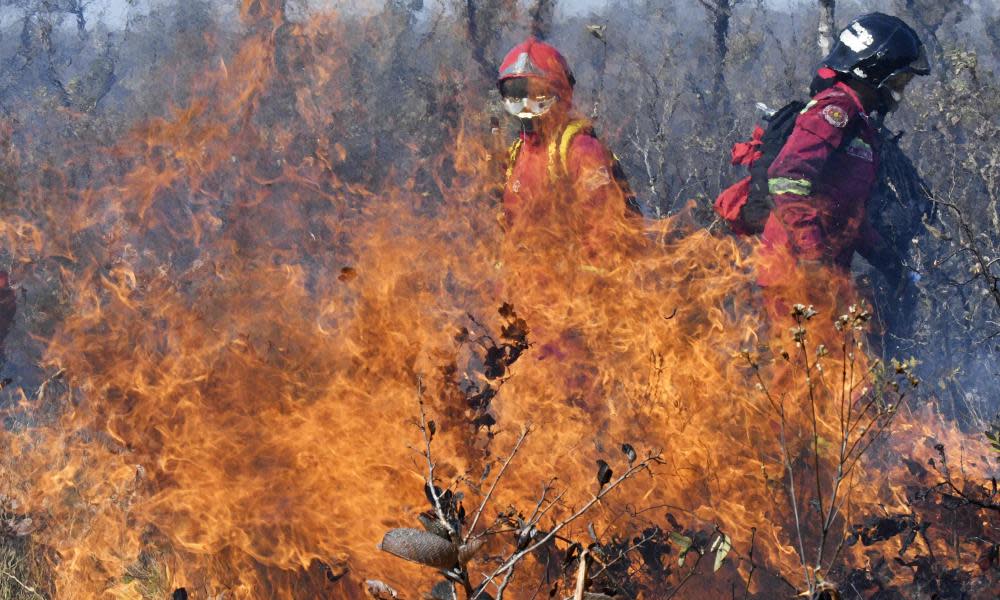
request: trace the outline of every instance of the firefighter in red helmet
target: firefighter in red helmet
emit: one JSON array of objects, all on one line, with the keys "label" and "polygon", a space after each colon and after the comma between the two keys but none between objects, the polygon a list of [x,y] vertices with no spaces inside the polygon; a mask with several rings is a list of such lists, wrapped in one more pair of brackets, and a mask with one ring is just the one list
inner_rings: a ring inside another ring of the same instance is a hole
[{"label": "firefighter in red helmet", "polygon": [[581,263],[586,263],[607,252],[634,219],[627,217],[641,214],[615,157],[596,136],[590,122],[573,114],[572,102],[574,79],[565,59],[554,47],[533,38],[529,38],[508,52],[499,70],[498,85],[505,111],[517,119],[521,127],[520,135],[509,150],[506,181],[503,196],[503,222],[509,236],[520,239],[540,226],[553,228],[557,221],[569,227],[580,246]]},{"label": "firefighter in red helmet", "polygon": [[504,110],[517,120],[521,131],[509,150],[500,218],[504,232],[501,253],[503,297],[527,308],[539,360],[550,358],[557,377],[565,377],[562,388],[569,397],[601,396],[600,379],[595,372],[585,330],[575,320],[574,299],[589,296],[595,286],[608,285],[606,276],[629,261],[630,252],[646,240],[640,233],[641,214],[614,155],[596,136],[592,124],[573,112],[574,79],[566,60],[553,46],[530,37],[509,51],[499,69],[498,84]]}]

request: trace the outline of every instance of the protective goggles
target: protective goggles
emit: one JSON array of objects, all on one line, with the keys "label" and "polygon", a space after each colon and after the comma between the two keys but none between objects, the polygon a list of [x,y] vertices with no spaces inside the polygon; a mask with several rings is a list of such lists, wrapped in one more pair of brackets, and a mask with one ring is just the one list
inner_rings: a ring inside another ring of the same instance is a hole
[{"label": "protective goggles", "polygon": [[558,96],[552,88],[532,78],[513,78],[502,81],[499,85],[505,110],[510,114],[520,119],[532,119],[547,113],[558,100]]},{"label": "protective goggles", "polygon": [[558,98],[553,95],[537,95],[539,96],[517,97],[504,97],[503,100],[504,109],[510,114],[520,119],[530,119],[539,117],[549,111],[553,105],[557,102]]}]

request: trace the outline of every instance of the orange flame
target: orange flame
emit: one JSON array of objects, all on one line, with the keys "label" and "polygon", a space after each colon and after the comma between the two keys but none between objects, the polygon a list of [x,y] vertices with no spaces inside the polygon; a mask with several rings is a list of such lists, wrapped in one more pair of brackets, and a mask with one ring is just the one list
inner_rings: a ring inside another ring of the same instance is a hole
[{"label": "orange flame", "polygon": [[[792,323],[770,323],[762,317],[748,250],[735,240],[692,228],[685,215],[644,228],[609,215],[551,213],[552,218],[504,234],[489,202],[498,180],[496,141],[478,132],[475,108],[455,128],[454,152],[429,149],[431,194],[400,165],[372,190],[337,176],[354,159],[344,146],[348,124],[335,118],[351,73],[343,55],[327,46],[343,27],[332,15],[290,25],[270,2],[243,2],[243,17],[258,24],[232,59],[205,72],[190,97],[168,117],[147,122],[96,158],[101,183],[78,191],[41,182],[28,197],[51,207],[41,218],[28,211],[4,224],[6,243],[27,258],[66,288],[64,313],[52,335],[40,336],[48,372],[60,374],[45,393],[23,396],[10,415],[27,425],[0,435],[6,491],[45,520],[36,537],[50,550],[59,598],[145,597],[144,586],[184,587],[197,597],[275,598],[361,597],[360,580],[381,576],[414,598],[430,576],[374,549],[386,529],[410,523],[424,507],[422,466],[414,458],[417,379],[426,380],[432,410],[444,418],[438,444],[441,475],[447,483],[476,472],[510,446],[523,423],[536,427],[496,499],[497,507],[533,501],[541,483],[558,474],[570,507],[592,494],[594,460],[614,456],[623,442],[664,450],[667,461],[654,477],[623,488],[591,517],[602,527],[630,528],[623,515],[652,507],[721,526],[744,555],[756,535],[758,559],[793,580],[801,572],[779,438],[781,419],[766,395],[753,389],[753,373],[739,353],[760,346],[759,337],[787,340]],[[453,337],[469,313],[487,322],[507,300],[528,321],[532,346],[492,404],[498,423],[493,440],[467,423],[440,368],[468,359]],[[821,471],[832,468],[845,384],[833,377],[820,383],[813,403],[793,372],[765,366],[765,375],[783,404],[789,458],[801,474],[812,475],[806,456],[823,441]],[[882,455],[878,468],[860,463],[851,478],[850,514],[906,503],[894,478],[905,466]],[[822,312],[808,336],[810,353],[822,342],[842,358],[832,323],[850,285],[788,282]],[[931,436],[964,446],[953,427],[916,412],[899,414],[897,444],[916,446]],[[294,73],[278,68],[277,36],[309,59]],[[869,365],[859,349],[847,388],[851,403]],[[579,218],[605,224],[591,247],[578,240]],[[798,509],[811,510],[804,490]]]}]

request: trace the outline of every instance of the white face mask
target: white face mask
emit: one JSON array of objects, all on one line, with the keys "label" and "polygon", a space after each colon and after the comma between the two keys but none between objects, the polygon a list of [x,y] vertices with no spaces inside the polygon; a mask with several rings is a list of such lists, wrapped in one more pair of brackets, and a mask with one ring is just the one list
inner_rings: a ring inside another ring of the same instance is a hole
[{"label": "white face mask", "polygon": [[503,104],[506,111],[510,114],[520,119],[532,119],[540,116],[546,113],[557,102],[557,97],[553,95],[551,96],[540,96],[520,98],[503,97]]}]

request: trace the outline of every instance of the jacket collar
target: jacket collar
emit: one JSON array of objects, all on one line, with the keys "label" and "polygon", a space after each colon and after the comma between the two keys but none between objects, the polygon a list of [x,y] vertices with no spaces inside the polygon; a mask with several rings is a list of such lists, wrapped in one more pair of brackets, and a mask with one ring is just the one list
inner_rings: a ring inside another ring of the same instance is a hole
[{"label": "jacket collar", "polygon": [[870,116],[866,111],[860,97],[855,90],[846,83],[842,81],[839,81],[832,87],[847,95],[851,100],[857,110],[859,115],[862,116],[866,123],[870,123]]}]

